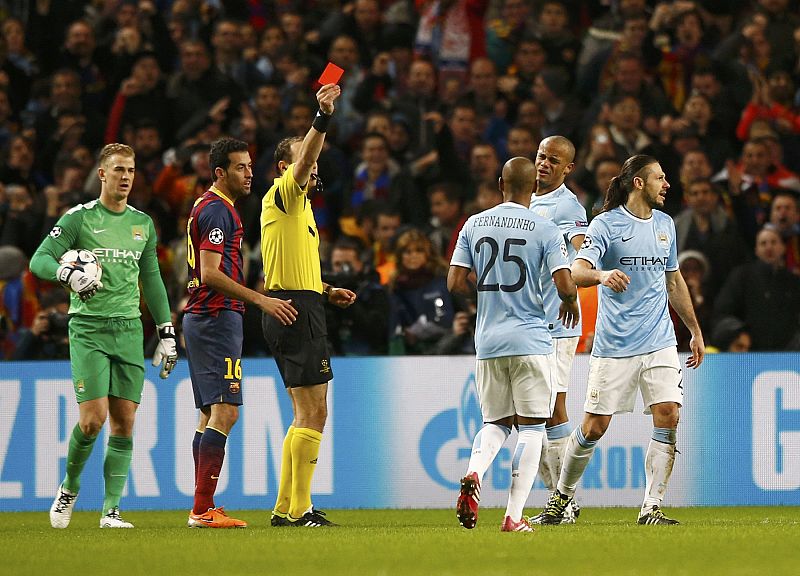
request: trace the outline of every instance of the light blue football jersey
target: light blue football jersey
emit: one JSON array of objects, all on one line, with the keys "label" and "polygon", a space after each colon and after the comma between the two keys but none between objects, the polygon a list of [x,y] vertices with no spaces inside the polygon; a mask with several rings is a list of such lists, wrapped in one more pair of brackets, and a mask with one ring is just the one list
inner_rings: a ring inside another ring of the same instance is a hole
[{"label": "light blue football jersey", "polygon": [[665,213],[655,210],[649,219],[640,219],[622,206],[593,218],[577,259],[584,259],[600,270],[618,269],[630,277],[630,283],[624,292],[618,293],[604,286],[599,286],[598,313],[592,356],[620,358],[650,353],[677,344],[673,325],[669,314],[665,272],[678,270],[676,235],[673,220]]},{"label": "light blue football jersey", "polygon": [[536,354],[548,354],[553,352],[552,339],[547,328],[539,279],[543,266],[551,274],[560,269],[568,268],[567,249],[558,228],[550,221],[533,213],[526,207],[516,203],[507,202],[468,218],[460,232],[450,264],[476,270],[477,275],[478,305],[475,340],[477,359]]},{"label": "light blue football jersey", "polygon": [[[561,232],[565,240],[570,264],[574,261],[577,252],[571,242],[574,237],[586,234],[588,224],[586,210],[580,203],[575,195],[567,186],[563,184],[550,193],[540,196],[533,195],[531,200],[530,209],[535,213],[554,222]],[[576,337],[581,335],[582,327],[580,321],[575,328],[567,328],[558,319],[559,310],[561,301],[551,275],[548,270],[544,270],[540,280],[542,288],[547,325],[553,338]]]}]

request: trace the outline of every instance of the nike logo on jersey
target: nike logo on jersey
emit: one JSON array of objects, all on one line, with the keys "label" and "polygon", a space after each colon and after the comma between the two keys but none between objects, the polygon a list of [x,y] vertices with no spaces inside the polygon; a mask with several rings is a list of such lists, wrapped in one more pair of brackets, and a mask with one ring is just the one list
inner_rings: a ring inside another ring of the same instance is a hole
[{"label": "nike logo on jersey", "polygon": [[93,229],[93,231],[95,234],[104,232],[107,229]]},{"label": "nike logo on jersey", "polygon": [[622,240],[621,238],[622,242],[626,242],[632,239],[634,237],[632,236],[628,238],[624,238],[623,236]]}]

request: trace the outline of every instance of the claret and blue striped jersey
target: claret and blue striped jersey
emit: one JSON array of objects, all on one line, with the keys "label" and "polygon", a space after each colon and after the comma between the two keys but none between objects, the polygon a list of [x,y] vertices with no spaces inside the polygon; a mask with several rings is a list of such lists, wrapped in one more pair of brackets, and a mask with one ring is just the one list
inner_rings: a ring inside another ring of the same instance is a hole
[{"label": "claret and blue striped jersey", "polygon": [[[586,210],[566,185],[563,184],[551,192],[541,196],[532,195],[530,208],[533,212],[552,221],[559,228],[565,239],[570,265],[575,258],[577,252],[571,242],[574,237],[586,234],[588,224]],[[543,270],[541,281],[547,323],[552,337],[557,338],[580,336],[582,327],[580,322],[573,328],[566,328],[558,318],[561,301],[551,275],[548,270]]]},{"label": "claret and blue striped jersey", "polygon": [[674,329],[669,312],[665,273],[679,270],[674,222],[667,214],[654,210],[649,220],[634,216],[624,205],[596,216],[589,226],[585,239],[577,258],[586,260],[599,270],[619,269],[630,277],[630,283],[624,292],[618,293],[604,286],[599,286],[598,313],[592,356],[620,358],[650,353],[677,344]]},{"label": "claret and blue striped jersey", "polygon": [[187,225],[187,260],[189,271],[189,280],[188,285],[189,299],[184,311],[198,314],[215,315],[221,310],[244,311],[244,303],[226,296],[213,290],[201,281],[200,250],[209,250],[220,253],[222,257],[219,270],[239,284],[244,284],[242,254],[241,250],[243,234],[242,223],[232,201],[213,185],[207,192],[197,199],[191,211]]},{"label": "claret and blue striped jersey", "polygon": [[460,232],[450,264],[475,270],[477,275],[478,305],[475,341],[477,359],[484,359],[497,357],[551,353],[553,349],[551,337],[547,329],[539,279],[543,268],[551,274],[560,269],[568,268],[567,252],[562,235],[552,222],[533,213],[527,207],[511,202],[507,202],[468,218]]}]

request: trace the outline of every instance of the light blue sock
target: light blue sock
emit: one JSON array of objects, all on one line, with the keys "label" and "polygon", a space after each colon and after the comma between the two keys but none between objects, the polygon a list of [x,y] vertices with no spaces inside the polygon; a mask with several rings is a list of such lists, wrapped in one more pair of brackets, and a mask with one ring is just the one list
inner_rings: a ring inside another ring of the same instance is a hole
[{"label": "light blue sock", "polygon": [[676,443],[677,430],[674,428],[664,428],[654,427],[652,435],[652,439],[658,442],[665,444],[675,445]]},{"label": "light blue sock", "polygon": [[548,428],[546,428],[547,438],[549,440],[557,440],[569,436],[571,431],[569,427],[569,421],[567,421]]}]

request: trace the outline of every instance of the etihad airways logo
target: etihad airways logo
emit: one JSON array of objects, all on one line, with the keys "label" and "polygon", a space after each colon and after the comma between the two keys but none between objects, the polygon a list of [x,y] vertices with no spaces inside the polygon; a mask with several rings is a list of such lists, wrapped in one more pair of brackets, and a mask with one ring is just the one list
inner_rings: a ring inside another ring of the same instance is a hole
[{"label": "etihad airways logo", "polygon": [[620,258],[620,264],[624,266],[666,266],[667,262],[667,257],[636,256],[625,256]]},{"label": "etihad airways logo", "polygon": [[111,248],[93,248],[92,251],[98,259],[109,260],[128,260],[132,259],[138,261],[142,255],[142,251]]}]

